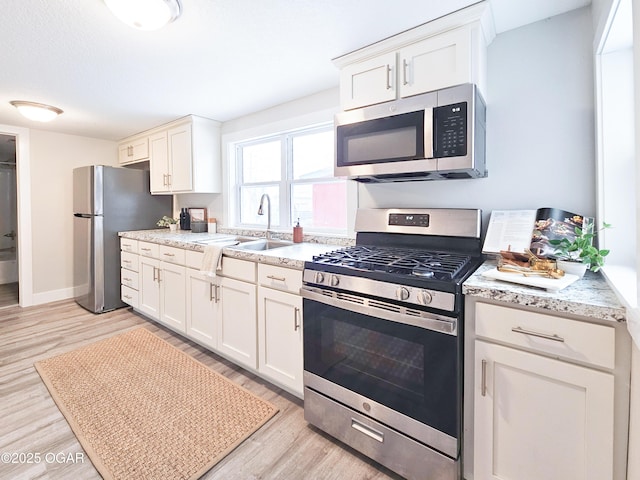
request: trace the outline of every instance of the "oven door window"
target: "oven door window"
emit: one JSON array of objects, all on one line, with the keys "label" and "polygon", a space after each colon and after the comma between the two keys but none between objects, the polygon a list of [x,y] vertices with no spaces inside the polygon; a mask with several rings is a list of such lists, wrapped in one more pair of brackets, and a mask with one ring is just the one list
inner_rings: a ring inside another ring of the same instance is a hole
[{"label": "oven door window", "polygon": [[453,437],[458,437],[459,422],[458,377],[458,337],[385,320],[331,306],[304,298],[304,366],[305,370],[393,409],[416,420],[429,425]]},{"label": "oven door window", "polygon": [[384,162],[401,161],[424,158],[424,111],[417,111],[408,113],[350,124],[337,126],[336,130],[337,148],[337,166],[345,166]]}]

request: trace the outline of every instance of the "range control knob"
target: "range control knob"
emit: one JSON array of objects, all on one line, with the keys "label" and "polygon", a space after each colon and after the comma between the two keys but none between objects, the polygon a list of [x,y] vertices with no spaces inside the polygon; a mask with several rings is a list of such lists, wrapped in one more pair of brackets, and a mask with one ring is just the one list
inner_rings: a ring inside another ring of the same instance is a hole
[{"label": "range control knob", "polygon": [[320,272],[316,272],[315,275],[315,283],[322,284],[324,281],[324,274]]},{"label": "range control knob", "polygon": [[399,287],[396,291],[396,298],[400,300],[406,300],[409,298],[410,294],[409,290],[407,288],[403,287]]},{"label": "range control knob", "polygon": [[340,281],[339,277],[336,275],[331,275],[330,282],[331,286],[335,287],[338,286],[338,285]]},{"label": "range control knob", "polygon": [[427,305],[431,303],[433,298],[432,299],[432,295],[427,291],[423,290],[419,292],[418,291],[417,297],[418,303],[422,305]]}]

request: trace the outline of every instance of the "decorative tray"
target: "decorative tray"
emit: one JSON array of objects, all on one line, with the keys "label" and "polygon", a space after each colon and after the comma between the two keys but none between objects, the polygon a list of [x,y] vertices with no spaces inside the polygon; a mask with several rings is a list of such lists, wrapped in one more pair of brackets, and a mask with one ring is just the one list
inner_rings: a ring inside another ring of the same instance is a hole
[{"label": "decorative tray", "polygon": [[566,274],[560,278],[547,278],[539,276],[526,276],[516,273],[504,272],[498,271],[497,267],[482,273],[484,277],[496,280],[500,280],[523,285],[540,288],[550,291],[558,291],[563,289],[573,283],[581,277],[571,274]]}]

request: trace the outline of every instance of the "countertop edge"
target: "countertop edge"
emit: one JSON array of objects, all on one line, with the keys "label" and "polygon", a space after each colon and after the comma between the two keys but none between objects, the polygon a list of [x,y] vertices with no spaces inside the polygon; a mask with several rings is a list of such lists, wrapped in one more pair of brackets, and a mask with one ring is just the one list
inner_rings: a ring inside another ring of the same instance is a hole
[{"label": "countertop edge", "polygon": [[545,290],[482,277],[482,273],[497,266],[495,261],[491,260],[486,262],[470,277],[463,284],[463,293],[467,296],[495,300],[522,306],[533,307],[549,311],[550,313],[569,314],[601,320],[617,322],[626,322],[627,316],[626,308],[622,304],[601,274],[595,274],[589,271],[584,278],[557,292],[549,292]]},{"label": "countertop edge", "polygon": [[[227,257],[251,261],[258,263],[286,267],[300,270],[304,269],[305,261],[311,260],[313,256],[332,250],[342,248],[342,246],[322,243],[305,242],[276,249],[278,250],[262,251],[242,250],[225,246],[222,251],[223,257]],[[142,241],[204,253],[205,245],[196,242],[206,239],[229,236],[229,234],[219,234],[180,232],[170,232],[165,229],[158,230],[144,230],[119,232],[118,237]]]}]

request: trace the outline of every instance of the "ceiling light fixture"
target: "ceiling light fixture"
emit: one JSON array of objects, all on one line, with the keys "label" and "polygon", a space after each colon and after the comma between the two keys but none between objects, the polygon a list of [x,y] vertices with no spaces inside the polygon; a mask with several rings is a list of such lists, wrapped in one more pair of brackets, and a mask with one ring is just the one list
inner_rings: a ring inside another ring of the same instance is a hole
[{"label": "ceiling light fixture", "polygon": [[125,23],[137,29],[144,30],[156,30],[173,21],[179,17],[182,12],[182,9],[179,0],[104,0],[105,3],[115,16]]},{"label": "ceiling light fixture", "polygon": [[31,120],[42,122],[49,122],[64,112],[62,110],[54,106],[28,101],[10,101],[9,103],[15,107],[25,117]]}]

